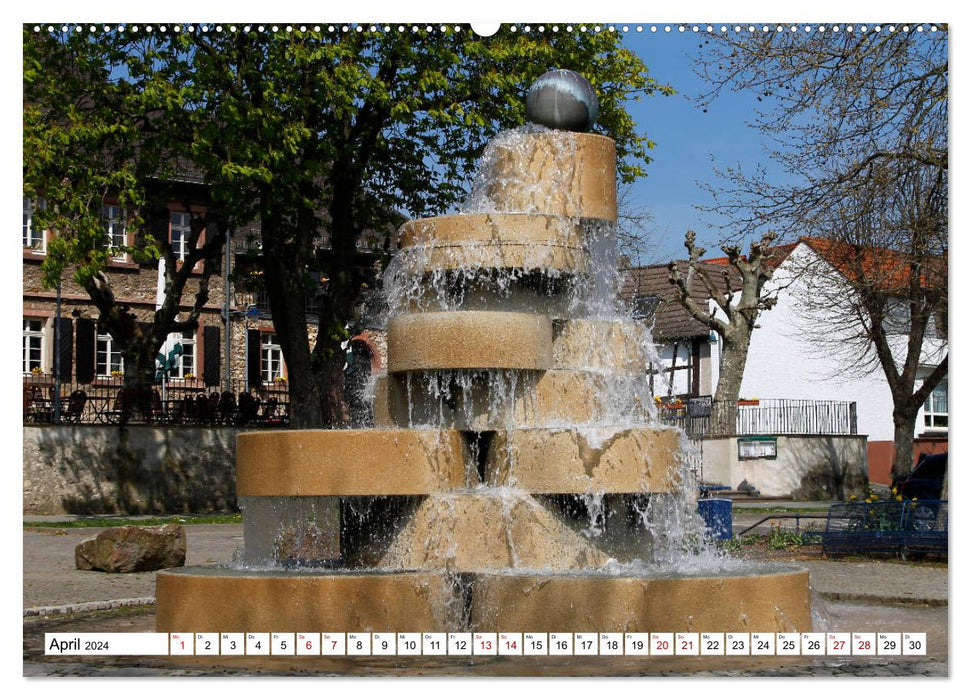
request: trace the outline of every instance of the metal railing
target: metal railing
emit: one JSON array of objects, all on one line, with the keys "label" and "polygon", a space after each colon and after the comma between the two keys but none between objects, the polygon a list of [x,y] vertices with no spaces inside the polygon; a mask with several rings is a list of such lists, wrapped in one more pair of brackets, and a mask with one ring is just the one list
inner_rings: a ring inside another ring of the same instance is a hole
[{"label": "metal railing", "polygon": [[23,424],[157,424],[180,425],[221,425],[283,427],[289,426],[289,394],[287,385],[283,383],[246,392],[235,386],[232,391],[222,391],[220,387],[206,387],[198,380],[189,379],[168,383],[163,392],[160,384],[142,390],[125,387],[123,377],[100,378],[89,384],[61,383],[59,405],[53,380],[42,376],[23,377]]},{"label": "metal railing", "polygon": [[[248,288],[236,289],[232,298],[237,308],[255,307],[260,314],[268,317],[271,313],[268,293],[264,288]],[[304,312],[306,316],[315,317],[319,315],[321,307],[321,302],[319,296],[308,294],[305,299]]]},{"label": "metal railing", "polygon": [[712,401],[710,397],[695,397],[686,399],[663,402],[658,407],[660,420],[666,424],[682,428],[689,436],[740,435],[857,435],[857,411],[855,402],[790,399],[764,399],[740,400],[736,403]]}]

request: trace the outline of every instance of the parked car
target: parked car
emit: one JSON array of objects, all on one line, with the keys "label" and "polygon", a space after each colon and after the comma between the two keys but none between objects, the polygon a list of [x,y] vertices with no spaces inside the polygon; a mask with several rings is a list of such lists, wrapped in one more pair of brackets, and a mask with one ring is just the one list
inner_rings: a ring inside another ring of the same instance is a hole
[{"label": "parked car", "polygon": [[942,453],[924,456],[920,459],[911,473],[906,477],[900,480],[894,480],[893,485],[904,499],[940,499],[947,467],[948,453]]}]

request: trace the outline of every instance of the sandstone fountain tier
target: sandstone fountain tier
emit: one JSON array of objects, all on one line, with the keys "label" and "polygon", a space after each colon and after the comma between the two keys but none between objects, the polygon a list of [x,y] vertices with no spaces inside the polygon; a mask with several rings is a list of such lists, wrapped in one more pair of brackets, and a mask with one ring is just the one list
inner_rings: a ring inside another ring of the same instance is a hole
[{"label": "sandstone fountain tier", "polygon": [[645,326],[611,312],[601,275],[617,266],[609,254],[616,203],[614,143],[603,136],[531,127],[499,136],[487,150],[469,211],[410,222],[399,231],[400,251],[384,282],[389,298],[387,373],[374,382],[374,429],[252,432],[237,440],[237,491],[244,513],[244,552],[236,566],[161,571],[157,580],[157,628],[161,631],[212,632],[403,631],[669,631],[803,631],[811,629],[806,571],[741,571],[718,563],[688,570],[651,559],[675,537],[656,518],[688,498],[678,431],[652,423],[646,369],[653,352]]}]

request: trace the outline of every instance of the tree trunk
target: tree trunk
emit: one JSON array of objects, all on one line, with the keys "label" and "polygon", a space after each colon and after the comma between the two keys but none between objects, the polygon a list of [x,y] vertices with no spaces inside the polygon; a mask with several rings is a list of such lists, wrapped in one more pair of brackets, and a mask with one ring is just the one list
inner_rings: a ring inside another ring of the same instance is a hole
[{"label": "tree trunk", "polygon": [[144,341],[134,341],[123,351],[124,373],[124,385],[120,395],[120,423],[126,423],[136,414],[148,422],[158,418],[161,407],[161,396],[156,397],[155,380],[155,358],[158,350],[152,348],[152,341],[147,337]]},{"label": "tree trunk", "polygon": [[319,408],[324,425],[336,427],[344,425],[348,417],[347,408],[344,394],[344,368],[346,357],[346,351],[342,344],[349,338],[345,326],[350,317],[350,311],[342,311],[336,307],[344,293],[342,289],[345,285],[350,286],[350,281],[342,279],[343,274],[339,273],[330,278],[327,295],[323,300],[319,318],[318,337],[313,351],[314,367],[314,378],[319,390]]},{"label": "tree trunk", "polygon": [[285,229],[279,211],[284,207],[274,197],[267,187],[261,193],[261,234],[263,245],[262,265],[264,273],[264,281],[275,331],[279,339],[288,372],[290,405],[289,409],[290,425],[294,428],[319,428],[325,425],[321,412],[320,389],[316,382],[306,314],[306,296],[305,275],[308,266],[297,240],[302,232]]},{"label": "tree trunk", "polygon": [[289,383],[289,405],[290,427],[295,428],[319,428],[328,424],[322,418],[318,386],[315,380],[309,350],[303,351],[292,345],[289,354],[285,354]]},{"label": "tree trunk", "polygon": [[891,474],[892,479],[903,479],[911,472],[913,465],[913,448],[916,423],[918,412],[916,407],[912,409],[895,410],[893,414],[894,428],[894,446],[895,454]]},{"label": "tree trunk", "polygon": [[325,425],[321,411],[320,393],[314,372],[305,309],[306,293],[298,270],[288,269],[284,262],[286,258],[278,254],[268,257],[264,265],[266,286],[275,330],[279,338],[288,370],[290,403],[290,422],[292,428],[319,428]]},{"label": "tree trunk", "polygon": [[316,374],[316,381],[321,390],[321,400],[319,406],[323,420],[325,425],[338,426],[346,424],[348,416],[344,394],[344,365],[343,358],[339,356],[333,360],[322,362]]},{"label": "tree trunk", "polygon": [[737,344],[725,338],[723,342],[723,353],[719,371],[719,379],[713,401],[710,431],[712,435],[735,435],[737,431],[737,403],[747,358],[748,342]]},{"label": "tree trunk", "polygon": [[356,265],[357,245],[360,235],[353,204],[360,195],[360,173],[350,165],[351,159],[335,168],[332,199],[328,210],[330,217],[330,252],[327,291],[320,310],[318,339],[314,351],[317,382],[320,388],[321,414],[329,425],[346,425],[349,417],[345,391],[345,378],[344,369],[347,353],[342,344],[349,340],[348,326],[353,323],[361,289],[362,277]]}]

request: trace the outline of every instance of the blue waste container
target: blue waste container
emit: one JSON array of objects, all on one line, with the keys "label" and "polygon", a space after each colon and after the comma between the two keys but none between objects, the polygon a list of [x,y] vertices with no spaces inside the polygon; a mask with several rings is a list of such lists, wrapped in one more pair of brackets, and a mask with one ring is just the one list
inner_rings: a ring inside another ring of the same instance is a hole
[{"label": "blue waste container", "polygon": [[731,499],[710,498],[697,500],[698,511],[705,523],[710,536],[717,540],[730,540],[733,535],[732,522]]}]

